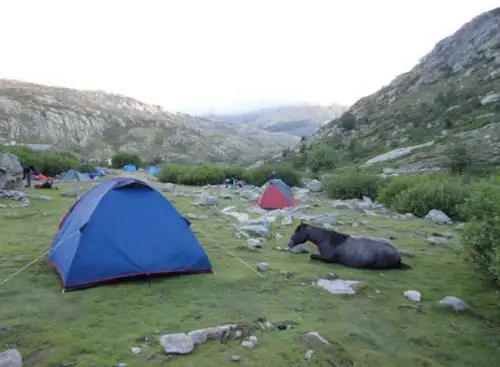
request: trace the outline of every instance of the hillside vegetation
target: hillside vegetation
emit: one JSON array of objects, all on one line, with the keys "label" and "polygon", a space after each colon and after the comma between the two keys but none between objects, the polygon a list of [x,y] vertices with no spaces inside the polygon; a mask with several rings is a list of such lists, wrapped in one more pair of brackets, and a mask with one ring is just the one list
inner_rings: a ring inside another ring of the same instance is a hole
[{"label": "hillside vegetation", "polygon": [[470,153],[477,164],[489,165],[500,163],[500,7],[473,19],[452,35],[444,39],[411,70],[395,78],[391,83],[372,95],[362,98],[340,117],[324,125],[312,136],[296,148],[294,154],[288,154],[289,158],[297,159],[300,165],[311,155],[333,162],[325,165],[334,166],[349,163],[362,163],[380,154],[396,149],[427,143],[427,145],[385,161],[390,167],[422,168],[439,167],[446,163],[447,153],[459,146]]}]

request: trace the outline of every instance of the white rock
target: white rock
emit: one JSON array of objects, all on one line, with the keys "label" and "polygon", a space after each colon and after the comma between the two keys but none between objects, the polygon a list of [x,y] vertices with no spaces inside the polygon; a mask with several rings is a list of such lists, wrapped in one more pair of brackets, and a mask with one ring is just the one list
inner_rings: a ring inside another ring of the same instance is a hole
[{"label": "white rock", "polygon": [[441,210],[431,209],[425,217],[425,219],[430,220],[436,223],[441,224],[452,224],[452,220],[444,213]]},{"label": "white rock", "polygon": [[244,348],[253,349],[254,345],[250,340],[244,340],[241,344]]},{"label": "white rock", "polygon": [[421,298],[421,293],[417,291],[413,290],[408,290],[403,293],[404,296],[412,301],[416,302],[420,302]]},{"label": "white rock", "polygon": [[262,245],[259,239],[251,238],[250,237],[247,241],[247,246],[251,249],[255,249],[262,248]]},{"label": "white rock", "polygon": [[314,179],[306,183],[306,185],[305,185],[307,189],[313,192],[317,192],[321,190],[322,186],[321,182],[316,179]]},{"label": "white rock", "polygon": [[139,347],[134,347],[130,348],[130,349],[133,354],[139,354],[141,352],[141,348]]},{"label": "white rock", "polygon": [[191,352],[194,348],[194,344],[191,338],[187,334],[183,333],[177,333],[175,334],[168,334],[161,336],[159,343],[162,348],[164,349],[165,353],[170,354],[187,354]]},{"label": "white rock", "polygon": [[290,215],[286,215],[288,216],[285,216],[281,222],[281,226],[282,224],[283,226],[292,224],[293,220],[292,222],[292,217]]},{"label": "white rock", "polygon": [[441,304],[451,306],[455,312],[465,311],[465,310],[469,309],[469,307],[465,302],[458,298],[454,296],[447,296],[438,302]]},{"label": "white rock", "polygon": [[261,271],[262,272],[266,271],[268,268],[268,264],[264,262],[261,262],[256,265],[257,270]]},{"label": "white rock", "polygon": [[359,283],[359,281],[337,279],[333,280],[321,279],[316,280],[316,285],[317,285],[323,288],[329,292],[335,294],[355,294],[356,292],[352,286]]},{"label": "white rock", "polygon": [[304,358],[307,362],[308,361],[312,359],[314,352],[314,350],[310,349],[306,351]]},{"label": "white rock", "polygon": [[3,352],[0,352],[0,367],[22,367],[23,365],[22,357],[20,353],[17,349],[9,349]]}]

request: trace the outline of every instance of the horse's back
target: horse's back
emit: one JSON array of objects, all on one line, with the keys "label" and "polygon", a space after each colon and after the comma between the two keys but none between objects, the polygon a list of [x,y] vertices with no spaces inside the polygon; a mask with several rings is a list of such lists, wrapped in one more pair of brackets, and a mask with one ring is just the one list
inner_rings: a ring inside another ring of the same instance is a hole
[{"label": "horse's back", "polygon": [[342,245],[338,246],[336,250],[338,261],[348,266],[359,268],[389,268],[397,266],[400,261],[400,256],[396,248],[388,241],[380,238],[372,237],[350,236]]}]

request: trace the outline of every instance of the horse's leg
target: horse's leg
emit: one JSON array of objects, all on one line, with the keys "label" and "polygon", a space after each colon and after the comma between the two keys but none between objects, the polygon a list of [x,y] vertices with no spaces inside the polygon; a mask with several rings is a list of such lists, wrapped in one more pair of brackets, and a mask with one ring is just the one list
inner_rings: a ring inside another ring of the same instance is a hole
[{"label": "horse's leg", "polygon": [[310,259],[312,260],[321,261],[323,260],[321,254],[310,254]]},{"label": "horse's leg", "polygon": [[335,247],[333,247],[328,243],[324,243],[326,244],[321,244],[317,246],[319,250],[320,254],[311,254],[310,257],[312,260],[316,260],[321,261],[327,263],[335,263],[336,261],[335,251]]}]

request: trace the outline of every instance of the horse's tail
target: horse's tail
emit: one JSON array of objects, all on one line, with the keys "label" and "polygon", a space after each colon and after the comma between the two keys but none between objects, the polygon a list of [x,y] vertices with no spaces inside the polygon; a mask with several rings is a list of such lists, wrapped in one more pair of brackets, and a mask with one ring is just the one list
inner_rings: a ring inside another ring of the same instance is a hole
[{"label": "horse's tail", "polygon": [[397,264],[396,269],[401,270],[409,270],[413,268],[410,265],[403,263],[401,259],[400,258],[398,265]]}]

